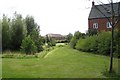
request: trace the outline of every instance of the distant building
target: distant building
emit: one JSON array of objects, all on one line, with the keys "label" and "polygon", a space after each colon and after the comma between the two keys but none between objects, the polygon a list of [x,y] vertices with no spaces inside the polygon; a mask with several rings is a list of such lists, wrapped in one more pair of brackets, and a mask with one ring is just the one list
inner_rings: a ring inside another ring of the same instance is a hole
[{"label": "distant building", "polygon": [[64,36],[60,34],[47,34],[47,36],[53,39],[58,40],[65,40],[65,36]]},{"label": "distant building", "polygon": [[[96,29],[98,31],[103,31],[101,30],[107,31],[111,31],[112,27],[110,24],[112,22],[109,22],[107,18],[111,19],[111,4],[107,4],[95,5],[95,2],[92,2],[92,6],[88,19],[88,29]],[[120,2],[118,3],[113,3],[113,7],[115,14],[115,18],[120,20]],[[117,28],[118,26],[120,30],[120,21],[119,21],[116,26]]]}]

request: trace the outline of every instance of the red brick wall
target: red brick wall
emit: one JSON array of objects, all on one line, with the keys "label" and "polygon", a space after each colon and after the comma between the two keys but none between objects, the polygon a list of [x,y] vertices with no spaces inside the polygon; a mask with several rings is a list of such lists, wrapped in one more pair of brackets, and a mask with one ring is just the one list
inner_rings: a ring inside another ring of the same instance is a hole
[{"label": "red brick wall", "polygon": [[98,29],[96,30],[100,31],[104,31],[102,30],[106,31],[110,31],[111,29],[112,28],[107,28],[107,24],[108,20],[103,18],[99,19],[89,19],[88,22],[88,28],[91,29],[93,28],[93,23],[98,23]]}]

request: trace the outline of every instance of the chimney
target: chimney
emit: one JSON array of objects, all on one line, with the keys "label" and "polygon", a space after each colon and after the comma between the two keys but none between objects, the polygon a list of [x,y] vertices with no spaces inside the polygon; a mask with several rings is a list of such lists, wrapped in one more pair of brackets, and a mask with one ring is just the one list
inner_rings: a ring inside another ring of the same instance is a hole
[{"label": "chimney", "polygon": [[92,6],[96,5],[95,4],[94,0],[93,2],[92,0]]}]

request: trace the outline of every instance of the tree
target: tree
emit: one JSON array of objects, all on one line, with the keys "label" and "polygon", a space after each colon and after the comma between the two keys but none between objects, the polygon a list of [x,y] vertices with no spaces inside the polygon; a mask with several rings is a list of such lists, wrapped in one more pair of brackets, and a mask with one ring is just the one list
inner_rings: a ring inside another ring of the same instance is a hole
[{"label": "tree", "polygon": [[43,45],[42,38],[37,31],[33,30],[30,34],[31,39],[32,39],[35,44],[35,45],[37,48],[37,52],[39,52],[43,50],[42,45]]},{"label": "tree", "polygon": [[34,42],[33,41],[30,37],[30,35],[28,35],[23,41],[22,39],[21,50],[21,51],[27,54],[33,54],[37,52],[37,47],[36,47]]},{"label": "tree", "polygon": [[33,17],[28,15],[25,19],[26,24],[27,28],[27,35],[31,35],[31,33],[35,28],[36,27],[35,22]]},{"label": "tree", "polygon": [[75,48],[77,42],[80,38],[82,34],[78,31],[77,30],[74,34],[74,36],[72,38],[70,42],[70,46],[71,48]]},{"label": "tree", "polygon": [[3,50],[8,49],[10,49],[10,26],[9,23],[10,25],[10,20],[6,17],[8,16],[3,15],[2,24],[2,48]]},{"label": "tree", "polygon": [[73,36],[70,32],[67,36],[67,42],[69,43],[71,40]]},{"label": "tree", "polygon": [[37,48],[37,52],[39,52],[43,50],[42,46],[43,44],[43,42],[41,41],[43,41],[41,36],[39,35],[40,31],[40,26],[36,23],[35,22],[34,18],[31,16],[27,16],[25,20],[27,28],[27,35],[30,35],[31,38],[34,42]]},{"label": "tree", "polygon": [[12,43],[11,41],[12,49],[15,50],[19,50],[23,39],[25,38],[26,34],[26,26],[23,19],[22,20],[22,16],[20,14],[16,14],[15,12],[14,17],[12,21],[11,32],[11,37],[12,41],[11,39]]}]

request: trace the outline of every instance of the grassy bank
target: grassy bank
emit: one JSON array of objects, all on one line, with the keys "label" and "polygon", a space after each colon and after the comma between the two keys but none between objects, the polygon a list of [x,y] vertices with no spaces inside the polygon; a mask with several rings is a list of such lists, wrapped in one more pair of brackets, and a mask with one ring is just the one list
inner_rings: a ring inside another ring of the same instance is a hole
[{"label": "grassy bank", "polygon": [[[46,53],[42,52],[39,56],[38,58],[29,58],[25,59],[7,58],[3,58],[2,61],[3,62],[2,67],[3,72],[2,73],[3,78],[102,78],[107,77],[101,73],[106,70],[108,68],[109,64],[109,57],[92,54],[78,51],[73,49],[71,49],[67,47],[57,47],[57,50],[56,48],[47,53],[47,56],[45,57],[41,57],[41,55],[46,54]],[[118,59],[114,59],[114,63],[113,67],[118,73]]]}]

